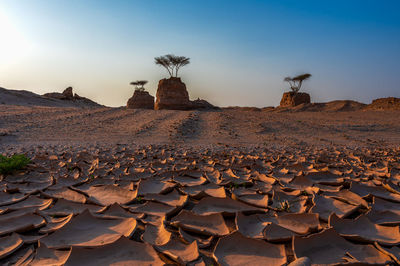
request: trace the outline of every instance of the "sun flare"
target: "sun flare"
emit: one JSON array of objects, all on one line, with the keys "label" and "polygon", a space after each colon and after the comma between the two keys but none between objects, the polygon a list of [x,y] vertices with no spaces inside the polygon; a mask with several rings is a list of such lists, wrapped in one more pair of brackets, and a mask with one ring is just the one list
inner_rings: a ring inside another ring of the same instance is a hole
[{"label": "sun flare", "polygon": [[0,12],[0,33],[1,37],[0,48],[0,59],[3,64],[10,64],[22,58],[26,53],[29,47],[28,43],[26,39],[22,33],[13,22],[10,18],[7,17],[4,13]]}]

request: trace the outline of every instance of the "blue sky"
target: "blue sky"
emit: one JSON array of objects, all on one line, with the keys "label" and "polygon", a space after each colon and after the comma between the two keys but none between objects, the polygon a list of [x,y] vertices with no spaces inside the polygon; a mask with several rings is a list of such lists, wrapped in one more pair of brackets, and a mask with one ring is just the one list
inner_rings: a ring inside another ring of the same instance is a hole
[{"label": "blue sky", "polygon": [[313,101],[319,102],[340,99],[350,99],[368,103],[374,98],[391,96],[400,97],[399,69],[400,55],[400,1],[374,1],[368,0],[304,1],[284,0],[280,1],[176,0],[165,1],[159,0],[130,1],[126,0],[0,0],[0,86],[12,89],[25,89],[40,93],[63,90],[66,86],[73,86],[77,93],[110,106],[123,106],[134,91],[129,82],[138,79],[150,80],[147,89],[155,96],[158,80],[167,76],[167,72],[154,64],[154,57],[170,53],[191,57],[191,64],[181,70],[180,75],[187,86],[192,100],[199,97],[221,106],[265,106],[278,105],[282,94],[289,87],[282,81],[285,76],[308,72],[313,74],[312,79],[304,84],[304,91],[309,92]]}]

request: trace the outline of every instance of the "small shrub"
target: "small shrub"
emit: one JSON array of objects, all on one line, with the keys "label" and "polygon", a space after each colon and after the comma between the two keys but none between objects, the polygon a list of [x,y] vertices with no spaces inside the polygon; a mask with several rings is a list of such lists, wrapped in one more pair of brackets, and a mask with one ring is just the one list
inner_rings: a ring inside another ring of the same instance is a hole
[{"label": "small shrub", "polygon": [[288,82],[293,93],[297,94],[301,87],[303,82],[311,78],[312,75],[308,73],[307,73],[293,77],[285,77],[283,81]]},{"label": "small shrub", "polygon": [[188,65],[190,62],[190,58],[188,58],[184,56],[177,56],[170,54],[167,55],[158,57],[155,58],[155,64],[162,66],[167,70],[170,75],[170,77],[178,77],[178,70],[182,67]]},{"label": "small shrub", "polygon": [[278,210],[283,211],[289,212],[291,206],[290,205],[289,201],[285,200],[286,201],[280,202],[280,208],[278,208]]},{"label": "small shrub", "polygon": [[308,196],[308,195],[307,191],[303,190],[304,191],[301,191],[300,195],[307,196]]},{"label": "small shrub", "polygon": [[144,200],[141,196],[137,196],[139,197],[136,197],[136,202],[141,204],[142,202],[143,204]]},{"label": "small shrub", "polygon": [[20,170],[24,168],[30,163],[30,159],[24,155],[22,154],[17,154],[10,157],[5,157],[7,156],[0,155],[0,174],[10,174],[16,171]]},{"label": "small shrub", "polygon": [[135,91],[137,91],[144,92],[145,90],[144,85],[148,83],[148,81],[146,80],[137,80],[139,81],[131,82],[130,85],[134,85],[135,87]]}]

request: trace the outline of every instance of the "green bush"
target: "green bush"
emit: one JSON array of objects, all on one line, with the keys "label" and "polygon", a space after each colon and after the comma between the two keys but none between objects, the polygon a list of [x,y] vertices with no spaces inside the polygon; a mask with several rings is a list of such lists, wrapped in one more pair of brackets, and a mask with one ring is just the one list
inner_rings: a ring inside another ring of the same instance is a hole
[{"label": "green bush", "polygon": [[10,174],[18,170],[20,170],[27,166],[30,162],[29,158],[22,154],[17,154],[10,157],[5,157],[7,156],[0,155],[0,174]]}]

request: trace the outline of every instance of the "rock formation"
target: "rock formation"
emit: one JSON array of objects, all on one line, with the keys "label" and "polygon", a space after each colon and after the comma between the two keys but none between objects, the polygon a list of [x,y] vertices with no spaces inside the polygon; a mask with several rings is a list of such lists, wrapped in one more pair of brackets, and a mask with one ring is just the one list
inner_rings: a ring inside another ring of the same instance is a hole
[{"label": "rock formation", "polygon": [[62,94],[64,96],[68,99],[70,99],[74,98],[73,89],[72,87],[69,87],[65,89]]},{"label": "rock formation", "polygon": [[154,109],[154,97],[152,96],[146,91],[135,90],[135,91],[132,97],[128,100],[127,104],[127,108],[132,109]]},{"label": "rock formation", "polygon": [[217,107],[211,104],[205,100],[201,99],[196,99],[198,100],[191,101],[191,108],[194,109],[198,109],[196,110],[203,109],[219,109],[219,107]]},{"label": "rock formation", "polygon": [[156,97],[155,109],[158,110],[164,109],[181,110],[190,110],[192,106],[189,97],[186,87],[185,83],[182,82],[180,78],[172,77],[168,79],[163,79],[159,81]]},{"label": "rock formation", "polygon": [[400,98],[390,97],[386,97],[388,98],[381,98],[373,100],[372,103],[367,106],[366,109],[375,110],[400,110]]},{"label": "rock formation", "polygon": [[180,78],[172,77],[168,79],[163,79],[159,81],[157,93],[156,95],[155,110],[167,109],[174,110],[182,110],[205,109],[219,109],[218,107],[214,106],[205,100],[199,99],[192,101],[189,100],[189,95],[185,83],[182,82]]},{"label": "rock formation", "polygon": [[306,104],[310,103],[310,95],[307,93],[301,93],[287,92],[285,93],[284,93],[280,103],[280,107],[293,107],[302,104]]},{"label": "rock formation", "polygon": [[79,95],[75,93],[74,95],[73,91],[73,87],[68,87],[61,93],[56,92],[48,93],[44,94],[43,96],[47,98],[59,100],[66,102],[72,103],[81,107],[98,107],[103,106],[87,98],[79,96]]},{"label": "rock formation", "polygon": [[[350,100],[337,100],[335,101],[326,102],[320,103],[316,103],[304,104],[300,105],[290,108],[291,113],[292,112],[301,112],[305,111],[310,112],[343,112],[356,111],[363,110],[366,106],[366,104]],[[277,108],[277,111],[282,111],[281,108]]]},{"label": "rock formation", "polygon": [[56,92],[48,93],[44,94],[43,96],[55,99],[66,100],[73,100],[74,98],[73,90],[72,87],[68,87],[61,93]]}]

